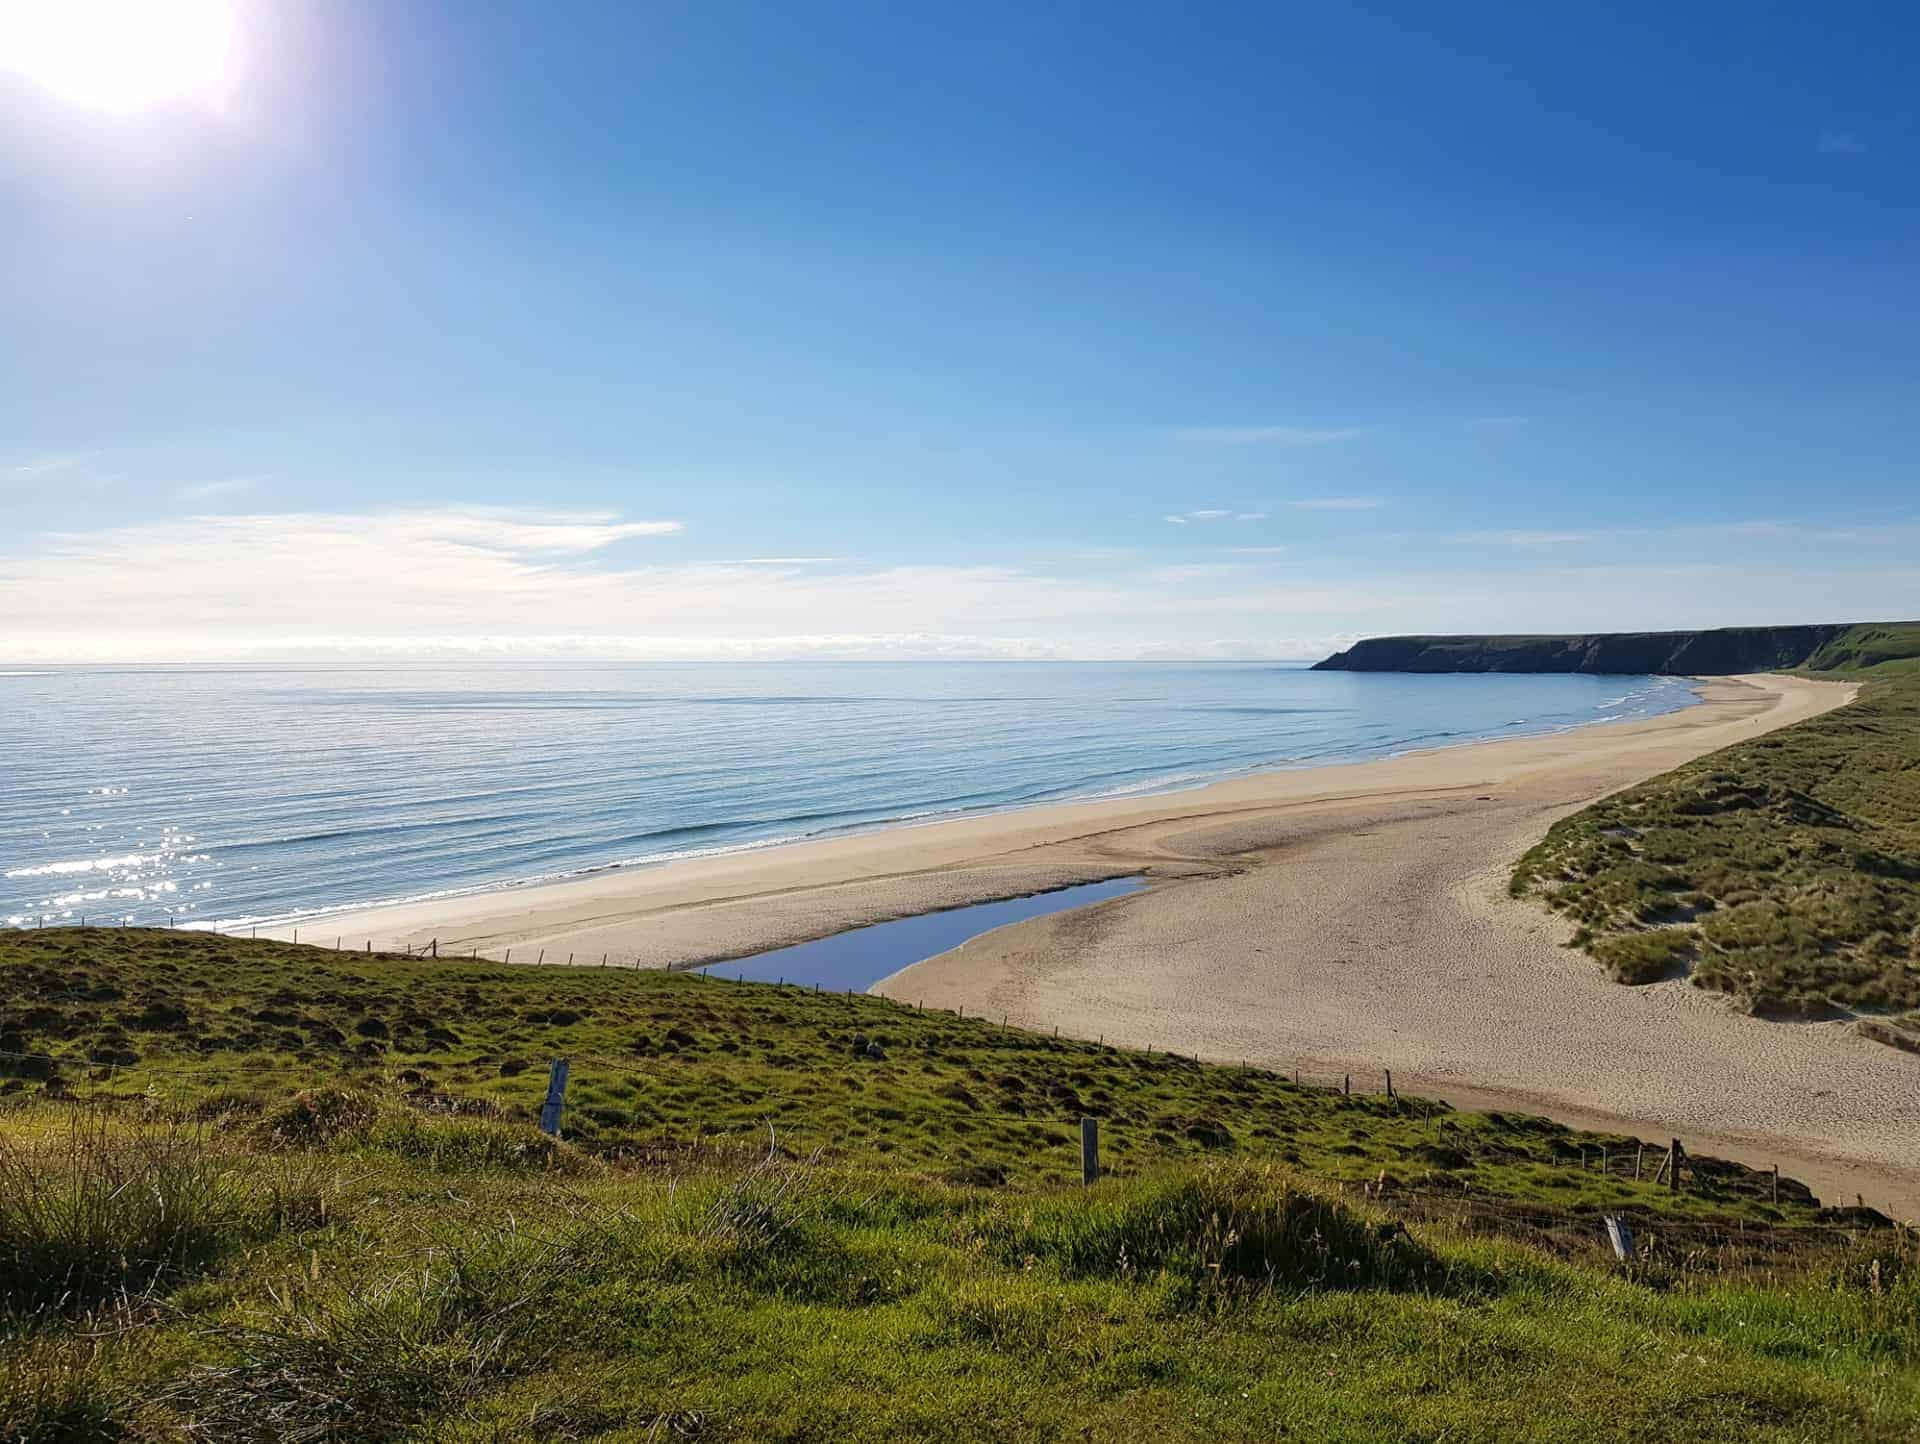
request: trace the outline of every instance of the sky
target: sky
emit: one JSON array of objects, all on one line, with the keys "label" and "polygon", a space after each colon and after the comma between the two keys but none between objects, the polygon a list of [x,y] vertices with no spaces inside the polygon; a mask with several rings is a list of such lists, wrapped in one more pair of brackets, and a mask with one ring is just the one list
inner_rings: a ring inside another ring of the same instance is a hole
[{"label": "sky", "polygon": [[758,657],[1309,658],[1374,633],[1626,629],[1920,617],[1919,10],[1882,4],[1181,4],[358,0],[0,0],[0,661],[110,661],[358,654]]}]

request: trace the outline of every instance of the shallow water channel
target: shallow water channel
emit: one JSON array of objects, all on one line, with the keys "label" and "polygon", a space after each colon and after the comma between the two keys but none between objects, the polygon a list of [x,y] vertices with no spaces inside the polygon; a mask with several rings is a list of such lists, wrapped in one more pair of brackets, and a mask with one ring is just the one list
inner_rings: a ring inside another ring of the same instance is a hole
[{"label": "shallow water channel", "polygon": [[1069,887],[1025,897],[965,906],[857,928],[836,935],[697,969],[726,979],[799,984],[829,990],[863,990],[904,967],[946,951],[995,928],[1135,892],[1145,885],[1140,878],[1125,878]]}]

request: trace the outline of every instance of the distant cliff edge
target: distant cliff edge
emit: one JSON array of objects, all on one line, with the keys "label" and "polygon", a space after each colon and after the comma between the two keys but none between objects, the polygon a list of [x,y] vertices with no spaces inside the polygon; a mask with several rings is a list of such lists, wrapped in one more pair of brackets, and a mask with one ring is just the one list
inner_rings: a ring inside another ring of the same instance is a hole
[{"label": "distant cliff edge", "polygon": [[1407,636],[1370,638],[1314,665],[1316,670],[1433,673],[1503,672],[1716,675],[1836,665],[1838,652],[1852,653],[1852,634],[1871,634],[1899,624],[1834,624],[1732,628],[1692,631],[1530,636]]}]

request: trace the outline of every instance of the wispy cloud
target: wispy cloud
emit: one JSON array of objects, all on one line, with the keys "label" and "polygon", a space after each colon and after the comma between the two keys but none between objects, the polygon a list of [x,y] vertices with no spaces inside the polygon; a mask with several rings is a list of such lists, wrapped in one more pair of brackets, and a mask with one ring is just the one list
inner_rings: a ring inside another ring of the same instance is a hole
[{"label": "wispy cloud", "polygon": [[1920,540],[1920,526],[1913,521],[1892,520],[1872,525],[1834,525],[1811,521],[1792,522],[1768,519],[1753,519],[1670,529],[1672,534],[1709,535],[1742,539],[1790,541],[1797,544],[1828,543],[1859,545],[1901,545]]},{"label": "wispy cloud", "polygon": [[1607,534],[1597,531],[1530,529],[1494,529],[1454,533],[1444,538],[1450,543],[1469,545],[1489,545],[1527,549],[1552,547],[1593,541]]},{"label": "wispy cloud", "polygon": [[1316,428],[1282,425],[1250,425],[1246,426],[1202,426],[1179,428],[1174,434],[1182,440],[1203,444],[1229,446],[1257,445],[1310,446],[1340,442],[1361,436],[1365,432],[1360,428]]},{"label": "wispy cloud", "polygon": [[208,502],[241,495],[251,491],[255,485],[255,481],[247,477],[194,484],[180,487],[173,494],[176,500],[188,503]]},{"label": "wispy cloud", "polygon": [[86,455],[75,453],[43,456],[6,468],[7,475],[23,479],[57,474],[74,469],[87,459]]},{"label": "wispy cloud", "polygon": [[1226,548],[1231,553],[1245,555],[1269,555],[1283,553],[1289,549],[1283,545],[1264,545],[1262,546],[1238,546]]},{"label": "wispy cloud", "polygon": [[783,556],[779,557],[759,557],[718,559],[701,563],[710,566],[764,566],[768,567],[824,565],[839,562],[841,558],[830,556]]},{"label": "wispy cloud", "polygon": [[1489,415],[1469,418],[1462,424],[1470,430],[1485,432],[1507,432],[1521,429],[1529,423],[1530,418],[1522,415]]},{"label": "wispy cloud", "polygon": [[1824,154],[1864,154],[1867,150],[1866,144],[1852,131],[1831,128],[1822,132],[1818,141],[1818,150]]},{"label": "wispy cloud", "polygon": [[1727,521],[1652,526],[1595,528],[1505,528],[1461,531],[1444,535],[1439,539],[1450,544],[1496,546],[1526,549],[1605,543],[1630,543],[1642,548],[1659,543],[1716,541],[1789,542],[1799,545],[1826,544],[1899,546],[1920,539],[1920,527],[1897,522],[1873,526],[1835,526],[1810,521],[1796,522],[1774,519],[1742,519]]},{"label": "wispy cloud", "polygon": [[1164,516],[1163,520],[1174,525],[1186,525],[1196,522],[1210,522],[1230,519],[1243,522],[1265,520],[1268,514],[1264,512],[1238,512],[1225,508],[1205,508]]},{"label": "wispy cloud", "polygon": [[508,508],[471,507],[397,512],[384,515],[389,529],[422,543],[466,546],[502,554],[580,554],[598,550],[623,540],[677,534],[684,529],[682,522],[667,520],[620,521],[612,512],[531,512]]},{"label": "wispy cloud", "polygon": [[1290,507],[1307,510],[1352,511],[1380,509],[1385,504],[1382,499],[1373,497],[1344,496],[1296,499],[1283,503]]}]

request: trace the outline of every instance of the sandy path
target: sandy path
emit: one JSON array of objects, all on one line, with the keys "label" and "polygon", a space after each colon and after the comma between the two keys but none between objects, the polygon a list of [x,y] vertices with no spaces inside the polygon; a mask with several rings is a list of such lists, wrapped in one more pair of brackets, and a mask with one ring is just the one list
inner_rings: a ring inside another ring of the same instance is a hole
[{"label": "sandy path", "polygon": [[886,979],[877,992],[1007,1015],[1015,1022],[1215,1058],[1377,1077],[1386,1066],[1406,1088],[1477,1106],[1522,1108],[1660,1138],[1675,1132],[1703,1150],[1781,1166],[1828,1195],[1859,1194],[1910,1217],[1919,1214],[1920,1060],[1853,1037],[1842,1024],[1775,1024],[1747,1018],[1683,983],[1624,989],[1563,947],[1561,922],[1504,896],[1506,865],[1561,814],[1711,750],[1841,705],[1851,687],[1770,676],[1709,681],[1701,706],[1653,720],[1454,748],[1369,763],[1263,774],[1164,797],[1047,807],[343,916],[302,926],[382,946],[437,937],[445,949],[673,967],[741,955],[918,912],[1135,872],[1156,881],[1145,893],[1003,929]]}]

